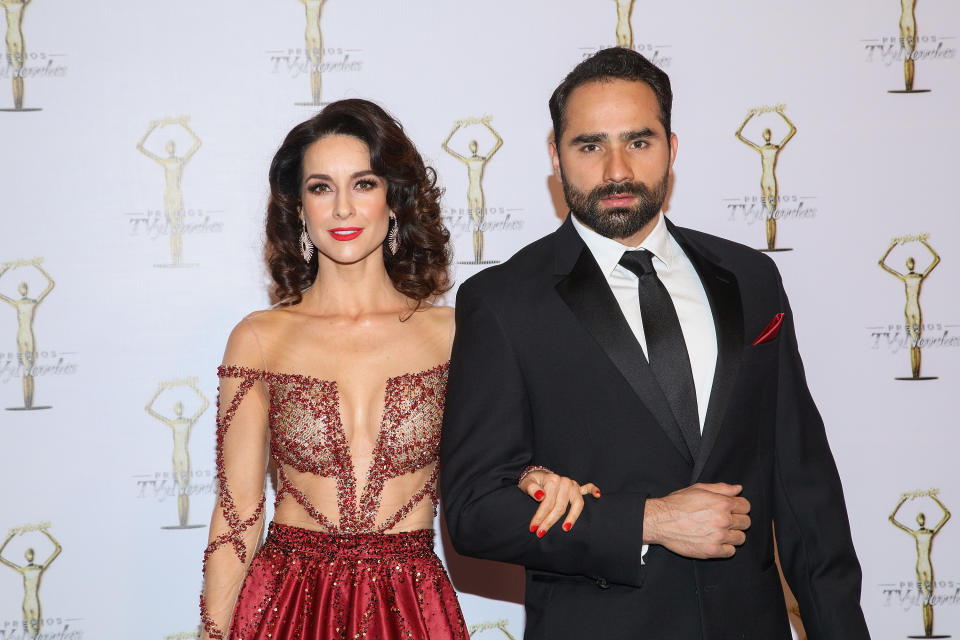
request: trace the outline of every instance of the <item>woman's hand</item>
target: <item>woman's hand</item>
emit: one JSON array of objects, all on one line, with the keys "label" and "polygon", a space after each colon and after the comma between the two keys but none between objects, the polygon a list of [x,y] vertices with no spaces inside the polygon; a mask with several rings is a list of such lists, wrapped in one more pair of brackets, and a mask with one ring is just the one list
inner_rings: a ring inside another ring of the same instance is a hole
[{"label": "woman's hand", "polygon": [[592,483],[581,485],[571,478],[559,475],[543,468],[532,468],[525,472],[518,484],[519,488],[541,504],[530,521],[530,531],[542,538],[550,528],[566,514],[561,527],[563,531],[569,531],[580,516],[584,505],[583,496],[588,494],[597,499],[602,495],[599,488]]}]

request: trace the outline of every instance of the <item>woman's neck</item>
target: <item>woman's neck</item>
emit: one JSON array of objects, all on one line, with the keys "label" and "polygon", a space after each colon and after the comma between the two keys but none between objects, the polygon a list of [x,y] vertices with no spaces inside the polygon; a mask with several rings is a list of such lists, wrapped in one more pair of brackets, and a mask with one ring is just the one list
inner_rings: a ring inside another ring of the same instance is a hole
[{"label": "woman's neck", "polygon": [[299,305],[302,311],[318,315],[356,318],[366,315],[407,309],[410,301],[394,287],[380,256],[373,256],[352,264],[339,264],[321,256],[317,277],[314,283],[303,295],[303,302]]}]

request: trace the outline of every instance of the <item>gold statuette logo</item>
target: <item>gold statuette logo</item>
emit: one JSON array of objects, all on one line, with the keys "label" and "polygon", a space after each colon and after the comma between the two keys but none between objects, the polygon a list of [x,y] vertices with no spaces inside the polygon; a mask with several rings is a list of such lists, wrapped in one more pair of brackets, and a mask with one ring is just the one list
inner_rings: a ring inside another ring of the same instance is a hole
[{"label": "gold statuette logo", "polygon": [[505,619],[483,622],[469,626],[468,634],[471,638],[475,638],[481,633],[487,631],[500,631],[503,636],[509,640],[515,640],[514,636],[508,631],[509,621]]},{"label": "gold statuette logo", "polygon": [[[442,144],[442,149],[466,165],[468,176],[467,198],[468,204],[468,211],[473,223],[473,231],[472,235],[474,256],[474,262],[464,262],[464,264],[490,264],[496,261],[483,262],[484,242],[483,234],[486,215],[485,202],[482,181],[487,163],[503,144],[503,140],[491,125],[492,116],[487,115],[479,118],[473,117],[456,121],[452,130]],[[468,144],[469,155],[462,155],[448,145],[457,131],[474,125],[483,125],[495,139],[493,146],[484,155],[478,154],[479,144],[476,139],[471,139]]]},{"label": "gold statuette logo", "polygon": [[[49,532],[50,522],[32,525],[25,525],[11,529],[0,549],[0,562],[20,574],[23,581],[24,594],[22,607],[24,631],[33,640],[40,635],[42,618],[39,592],[42,576],[52,563],[62,551],[62,547]],[[35,563],[35,550],[29,546],[24,553],[26,564],[22,565],[12,561],[4,556],[4,552],[11,541],[18,536],[37,531],[43,534],[53,546],[53,550],[44,562],[39,564]]]},{"label": "gold statuette logo", "polygon": [[916,0],[900,0],[901,10],[899,23],[900,43],[900,49],[903,53],[904,61],[904,76],[905,90],[890,90],[889,93],[925,93],[931,91],[927,89],[914,89],[915,62],[914,58],[917,42],[917,27],[915,11],[916,7]]},{"label": "gold statuette logo", "polygon": [[[924,631],[924,635],[910,635],[909,638],[948,638],[950,635],[933,635],[933,598],[935,583],[931,554],[933,540],[951,516],[950,512],[938,498],[939,492],[938,488],[924,491],[913,491],[902,494],[894,510],[889,517],[891,523],[915,539],[917,558],[916,566],[917,588],[920,595]],[[922,511],[916,514],[917,529],[911,528],[897,519],[897,514],[907,501],[925,497],[929,497],[941,511],[943,515],[933,529],[926,528],[926,516]]]},{"label": "gold statuette logo", "polygon": [[27,109],[23,108],[24,100],[24,74],[27,55],[22,27],[25,10],[32,0],[0,0],[0,4],[5,9],[6,25],[6,62],[12,79],[13,109],[2,109],[6,111],[37,111],[40,109]]},{"label": "gold statuette logo", "polygon": [[[189,125],[189,117],[182,116],[177,118],[165,118],[152,121],[144,135],[137,145],[138,150],[163,168],[165,180],[164,199],[164,210],[169,231],[171,260],[170,264],[157,264],[158,267],[188,267],[197,265],[183,263],[183,238],[186,212],[181,185],[184,167],[191,159],[201,145],[201,141]],[[192,141],[190,148],[184,155],[178,156],[176,152],[176,143],[171,137],[165,144],[166,157],[152,151],[147,147],[147,143],[152,134],[160,127],[175,126],[185,131]]]},{"label": "gold statuette logo", "polygon": [[[902,282],[905,287],[906,303],[904,312],[905,316],[905,323],[904,327],[908,337],[910,352],[911,376],[895,378],[899,380],[933,380],[937,377],[921,376],[921,339],[923,327],[922,316],[919,299],[923,282],[940,262],[940,257],[928,243],[929,233],[913,236],[905,236],[893,238],[889,246],[879,261],[879,266]],[[903,245],[917,241],[928,250],[932,257],[931,262],[921,274],[915,271],[915,259],[910,255],[906,260],[907,273],[901,273],[887,265],[887,258],[897,245]]]},{"label": "gold statuette logo", "polygon": [[[191,478],[191,469],[188,445],[193,426],[209,406],[209,402],[198,388],[198,378],[177,379],[161,382],[156,392],[145,407],[147,413],[170,428],[173,436],[172,466],[174,483],[177,491],[178,525],[163,526],[162,529],[190,529],[206,526],[188,524],[189,516],[189,490]],[[160,396],[169,391],[181,387],[185,388],[199,399],[199,406],[192,416],[184,417],[184,401],[179,398],[174,399],[172,407],[172,415],[167,415],[156,410],[155,406]]]},{"label": "gold statuette logo", "polygon": [[16,338],[19,366],[22,372],[23,407],[8,407],[7,410],[30,410],[49,409],[51,406],[34,406],[34,380],[38,357],[37,343],[34,331],[34,321],[37,308],[55,286],[52,279],[42,267],[43,258],[34,258],[30,260],[20,260],[4,263],[0,267],[0,281],[8,271],[24,267],[32,267],[41,274],[46,281],[46,286],[37,297],[29,297],[29,285],[23,280],[17,287],[20,298],[14,298],[0,293],[0,299],[14,308],[17,315],[17,333]]},{"label": "gold statuette logo", "polygon": [[322,106],[322,85],[323,43],[321,24],[322,11],[327,0],[297,0],[304,5],[306,22],[305,35],[305,52],[309,62],[310,82],[312,102],[303,104],[315,106]]},{"label": "gold statuette logo", "polygon": [[633,47],[633,35],[631,23],[631,16],[634,0],[615,0],[617,7],[617,15],[616,38],[617,46],[632,49]]},{"label": "gold statuette logo", "polygon": [[[796,133],[797,129],[784,113],[785,105],[778,105],[753,108],[749,110],[746,117],[735,134],[739,140],[761,155],[761,179],[760,183],[761,203],[764,211],[766,232],[766,248],[759,250],[768,252],[781,251],[788,251],[792,249],[776,247],[779,198],[779,191],[776,173],[778,158],[783,149]],[[762,130],[763,143],[759,144],[743,136],[743,130],[754,117],[765,113],[776,113],[788,127],[788,131],[778,144],[772,142],[772,130],[768,127]]]}]

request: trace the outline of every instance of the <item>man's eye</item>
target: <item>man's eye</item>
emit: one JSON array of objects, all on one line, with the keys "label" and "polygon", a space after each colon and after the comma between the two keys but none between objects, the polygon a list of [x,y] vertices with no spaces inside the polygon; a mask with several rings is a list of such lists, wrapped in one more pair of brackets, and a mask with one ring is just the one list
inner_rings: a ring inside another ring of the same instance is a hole
[{"label": "man's eye", "polygon": [[581,147],[581,151],[584,152],[591,153],[599,150],[599,146],[591,143],[592,144],[586,144]]},{"label": "man's eye", "polygon": [[631,142],[631,148],[638,149],[643,149],[648,147],[649,143],[644,140],[635,140]]}]

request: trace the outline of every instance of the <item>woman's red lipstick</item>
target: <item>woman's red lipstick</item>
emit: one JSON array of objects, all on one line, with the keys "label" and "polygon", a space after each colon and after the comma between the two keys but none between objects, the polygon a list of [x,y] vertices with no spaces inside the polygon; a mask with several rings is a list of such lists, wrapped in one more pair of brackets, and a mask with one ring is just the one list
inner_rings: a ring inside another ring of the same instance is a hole
[{"label": "woman's red lipstick", "polygon": [[329,232],[333,238],[339,241],[348,241],[357,238],[362,232],[364,228],[354,227],[344,227],[331,229],[330,228]]}]

